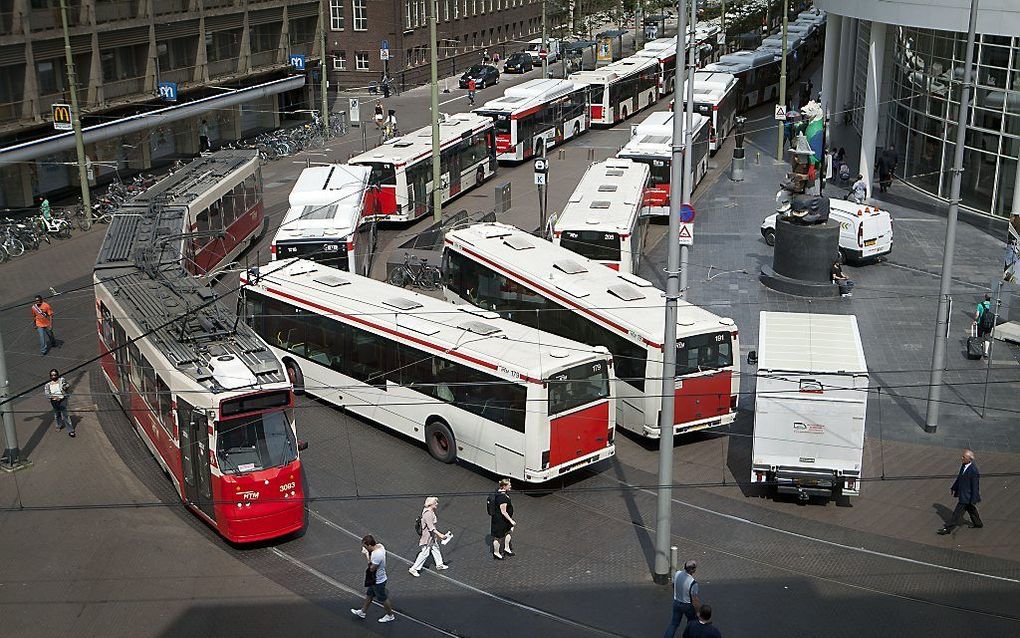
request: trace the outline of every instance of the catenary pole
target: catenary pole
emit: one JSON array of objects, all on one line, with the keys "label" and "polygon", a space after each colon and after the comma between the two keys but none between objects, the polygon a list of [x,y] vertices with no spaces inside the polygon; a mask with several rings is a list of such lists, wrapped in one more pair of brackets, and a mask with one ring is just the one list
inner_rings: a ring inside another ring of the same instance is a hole
[{"label": "catenary pole", "polygon": [[979,0],[971,0],[969,23],[961,100],[956,125],[956,142],[949,200],[938,306],[935,329],[932,362],[928,392],[924,432],[933,433],[937,431],[947,335],[949,322],[948,311],[954,256],[957,222],[962,178],[967,115],[970,109],[973,72],[972,65],[976,36],[976,24]]},{"label": "catenary pole", "polygon": [[[788,19],[789,11],[788,0],[783,0],[782,33],[782,45],[781,68],[779,87],[779,104],[785,108],[787,101],[787,64],[788,42]],[[784,133],[785,127],[781,121],[778,130],[777,155],[777,160],[782,161],[784,158]]]},{"label": "catenary pole", "polygon": [[442,222],[442,195],[440,141],[440,121],[438,75],[437,29],[438,0],[429,0],[430,9],[429,18],[430,44],[431,95],[432,153],[432,178],[433,220],[437,223]]},{"label": "catenary pole", "polygon": [[[672,153],[670,172],[670,201],[667,240],[667,254],[664,337],[661,406],[659,417],[660,441],[654,564],[653,580],[660,585],[670,581],[671,507],[672,503],[674,418],[675,395],[672,381],[676,368],[676,328],[680,287],[679,212],[685,172],[683,164],[683,149],[681,144],[683,83],[680,74],[683,66],[678,64],[674,84]],[[686,21],[685,0],[678,0],[677,52],[679,61],[685,49]]]},{"label": "catenary pole", "polygon": [[70,40],[67,13],[67,0],[60,0],[64,44],[71,104],[71,117],[75,140],[79,178],[84,217],[87,226],[91,226],[92,212],[87,171],[87,161],[84,148],[77,93],[77,80]]},{"label": "catenary pole", "polygon": [[541,11],[542,46],[542,49],[545,53],[545,57],[541,58],[542,68],[542,78],[548,78],[548,68],[549,46],[547,22],[547,0],[542,0]]},{"label": "catenary pole", "polygon": [[[694,81],[697,58],[698,43],[696,39],[697,13],[697,0],[692,0],[690,17],[688,45],[688,64],[686,84],[686,100],[684,132],[684,175],[682,195],[682,203],[691,203],[694,175],[694,166],[690,159],[691,155],[686,149],[691,149],[692,145],[694,102]],[[681,298],[685,298],[688,282],[689,246],[681,245],[679,293]]]},{"label": "catenary pole", "polygon": [[321,124],[324,131],[329,131],[329,115],[328,84],[327,71],[328,67],[327,42],[327,30],[329,23],[329,15],[327,7],[327,0],[320,0],[320,36],[319,40],[320,52],[320,82],[321,104]]},{"label": "catenary pole", "polygon": [[2,337],[2,332],[0,332],[0,414],[2,418],[5,436],[3,458],[5,469],[15,469],[21,464],[20,451],[11,405],[8,401],[10,396],[10,385],[7,371],[5,353]]}]

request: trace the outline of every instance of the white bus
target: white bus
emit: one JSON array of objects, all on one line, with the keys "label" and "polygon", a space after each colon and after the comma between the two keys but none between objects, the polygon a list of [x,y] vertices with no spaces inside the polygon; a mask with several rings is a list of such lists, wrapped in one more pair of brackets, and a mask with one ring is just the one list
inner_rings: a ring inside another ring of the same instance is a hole
[{"label": "white bus", "polygon": [[736,115],[737,83],[736,77],[727,73],[704,71],[696,71],[694,79],[694,106],[697,113],[709,118],[709,146],[710,154],[714,155],[722,145],[734,125]]},{"label": "white bus", "polygon": [[462,460],[499,475],[538,484],[612,457],[615,452],[615,403],[612,399],[612,358],[606,350],[545,333],[499,318],[496,314],[453,304],[304,260],[274,264],[242,275],[247,321],[281,359],[296,388],[425,444],[432,455],[446,464]]},{"label": "white bus", "polygon": [[659,66],[658,71],[658,91],[659,97],[673,94],[677,62],[676,38],[660,38],[648,42],[641,51],[636,52],[634,57],[640,57],[656,59]]},{"label": "white bus", "polygon": [[552,222],[552,242],[620,272],[633,273],[637,271],[644,245],[648,219],[642,215],[644,208],[644,192],[648,185],[650,170],[648,166],[628,159],[612,158],[591,165],[584,175],[562,211]]},{"label": "white bus", "polygon": [[548,149],[575,137],[588,130],[588,123],[585,87],[568,80],[556,79],[535,79],[506,90],[502,96],[475,109],[474,113],[492,118],[495,128],[495,141],[498,161],[518,162],[536,156],[543,156]]},{"label": "white bus", "polygon": [[272,259],[300,257],[327,264],[345,270],[368,275],[376,241],[376,225],[364,219],[364,206],[372,168],[365,166],[330,165],[305,168],[297,179],[289,196],[289,208],[270,246]]},{"label": "white bus", "polygon": [[[494,223],[478,224],[446,233],[444,251],[444,282],[446,298],[496,312],[513,321],[593,345],[603,345],[612,353],[616,375],[617,426],[647,437],[658,438],[662,380],[662,352],[664,336],[664,294],[649,282],[630,274],[618,272],[511,226]],[[730,423],[734,421],[739,387],[738,333],[733,321],[680,301],[678,318],[677,375],[665,384],[667,391],[675,391],[674,432],[687,432]]]},{"label": "white bus", "polygon": [[705,66],[704,71],[729,73],[737,77],[739,83],[737,100],[738,112],[744,112],[759,104],[777,99],[779,91],[780,71],[780,58],[774,50],[764,48],[752,51],[741,51],[721,56],[718,62]]},{"label": "white bus", "polygon": [[[643,122],[632,127],[632,137],[617,154],[617,157],[631,159],[648,165],[651,171],[649,185],[646,190],[644,203],[650,215],[661,216],[669,214],[670,172],[672,154],[673,113],[669,111],[661,111],[650,114]],[[692,115],[693,125],[691,163],[693,179],[692,190],[708,172],[709,134],[708,118],[696,113]],[[685,119],[682,126],[686,126]]]},{"label": "white bus", "polygon": [[[403,222],[415,220],[430,213],[432,204],[432,144],[431,127],[427,126],[404,136],[390,140],[376,148],[351,158],[349,164],[371,166],[370,191],[366,200],[366,215],[371,219],[390,222]],[[446,202],[489,179],[497,169],[493,123],[491,118],[469,113],[443,116],[440,123],[442,202]]]},{"label": "white bus", "polygon": [[655,103],[658,97],[659,65],[657,58],[632,56],[594,70],[580,71],[570,75],[571,81],[588,86],[588,99],[590,110],[590,120],[593,125],[612,125]]}]

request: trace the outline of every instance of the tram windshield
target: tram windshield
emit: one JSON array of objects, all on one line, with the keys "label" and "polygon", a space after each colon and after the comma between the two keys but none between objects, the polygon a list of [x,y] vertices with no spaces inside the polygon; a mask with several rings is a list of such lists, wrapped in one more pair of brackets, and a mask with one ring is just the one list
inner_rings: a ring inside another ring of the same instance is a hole
[{"label": "tram windshield", "polygon": [[225,420],[217,422],[217,457],[220,468],[225,474],[244,473],[282,466],[297,459],[297,444],[291,426],[291,410],[280,410]]}]

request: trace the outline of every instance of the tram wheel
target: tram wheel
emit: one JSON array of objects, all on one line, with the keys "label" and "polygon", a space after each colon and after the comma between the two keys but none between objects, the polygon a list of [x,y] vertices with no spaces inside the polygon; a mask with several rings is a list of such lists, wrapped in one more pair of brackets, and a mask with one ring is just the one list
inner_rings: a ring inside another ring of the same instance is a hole
[{"label": "tram wheel", "polygon": [[425,432],[425,437],[429,452],[436,460],[448,464],[453,463],[456,459],[456,448],[454,436],[449,427],[441,421],[437,420],[433,420],[426,425]]}]

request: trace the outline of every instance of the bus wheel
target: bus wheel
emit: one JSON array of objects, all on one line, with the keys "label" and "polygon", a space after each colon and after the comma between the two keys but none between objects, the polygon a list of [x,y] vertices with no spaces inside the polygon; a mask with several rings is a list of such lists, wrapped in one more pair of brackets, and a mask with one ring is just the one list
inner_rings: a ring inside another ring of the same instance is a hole
[{"label": "bus wheel", "polygon": [[305,394],[303,375],[298,365],[293,361],[289,359],[285,361],[285,368],[288,378],[293,386],[294,394],[298,396]]},{"label": "bus wheel", "polygon": [[578,137],[580,134],[580,128],[579,123],[575,122],[573,126],[572,135],[572,137]]},{"label": "bus wheel", "polygon": [[476,174],[476,184],[480,184],[484,182],[485,178],[485,172],[483,167],[478,167]]},{"label": "bus wheel", "polygon": [[438,461],[449,464],[456,460],[456,453],[455,440],[451,430],[446,424],[439,420],[433,420],[426,425],[425,432],[426,443],[430,454]]},{"label": "bus wheel", "polygon": [[622,112],[622,120],[626,120],[628,117],[628,113],[626,107],[623,107]]},{"label": "bus wheel", "polygon": [[770,229],[765,231],[764,237],[765,243],[769,246],[775,246],[776,232]]},{"label": "bus wheel", "polygon": [[539,139],[534,142],[534,155],[537,157],[545,157],[545,148],[543,140]]}]

